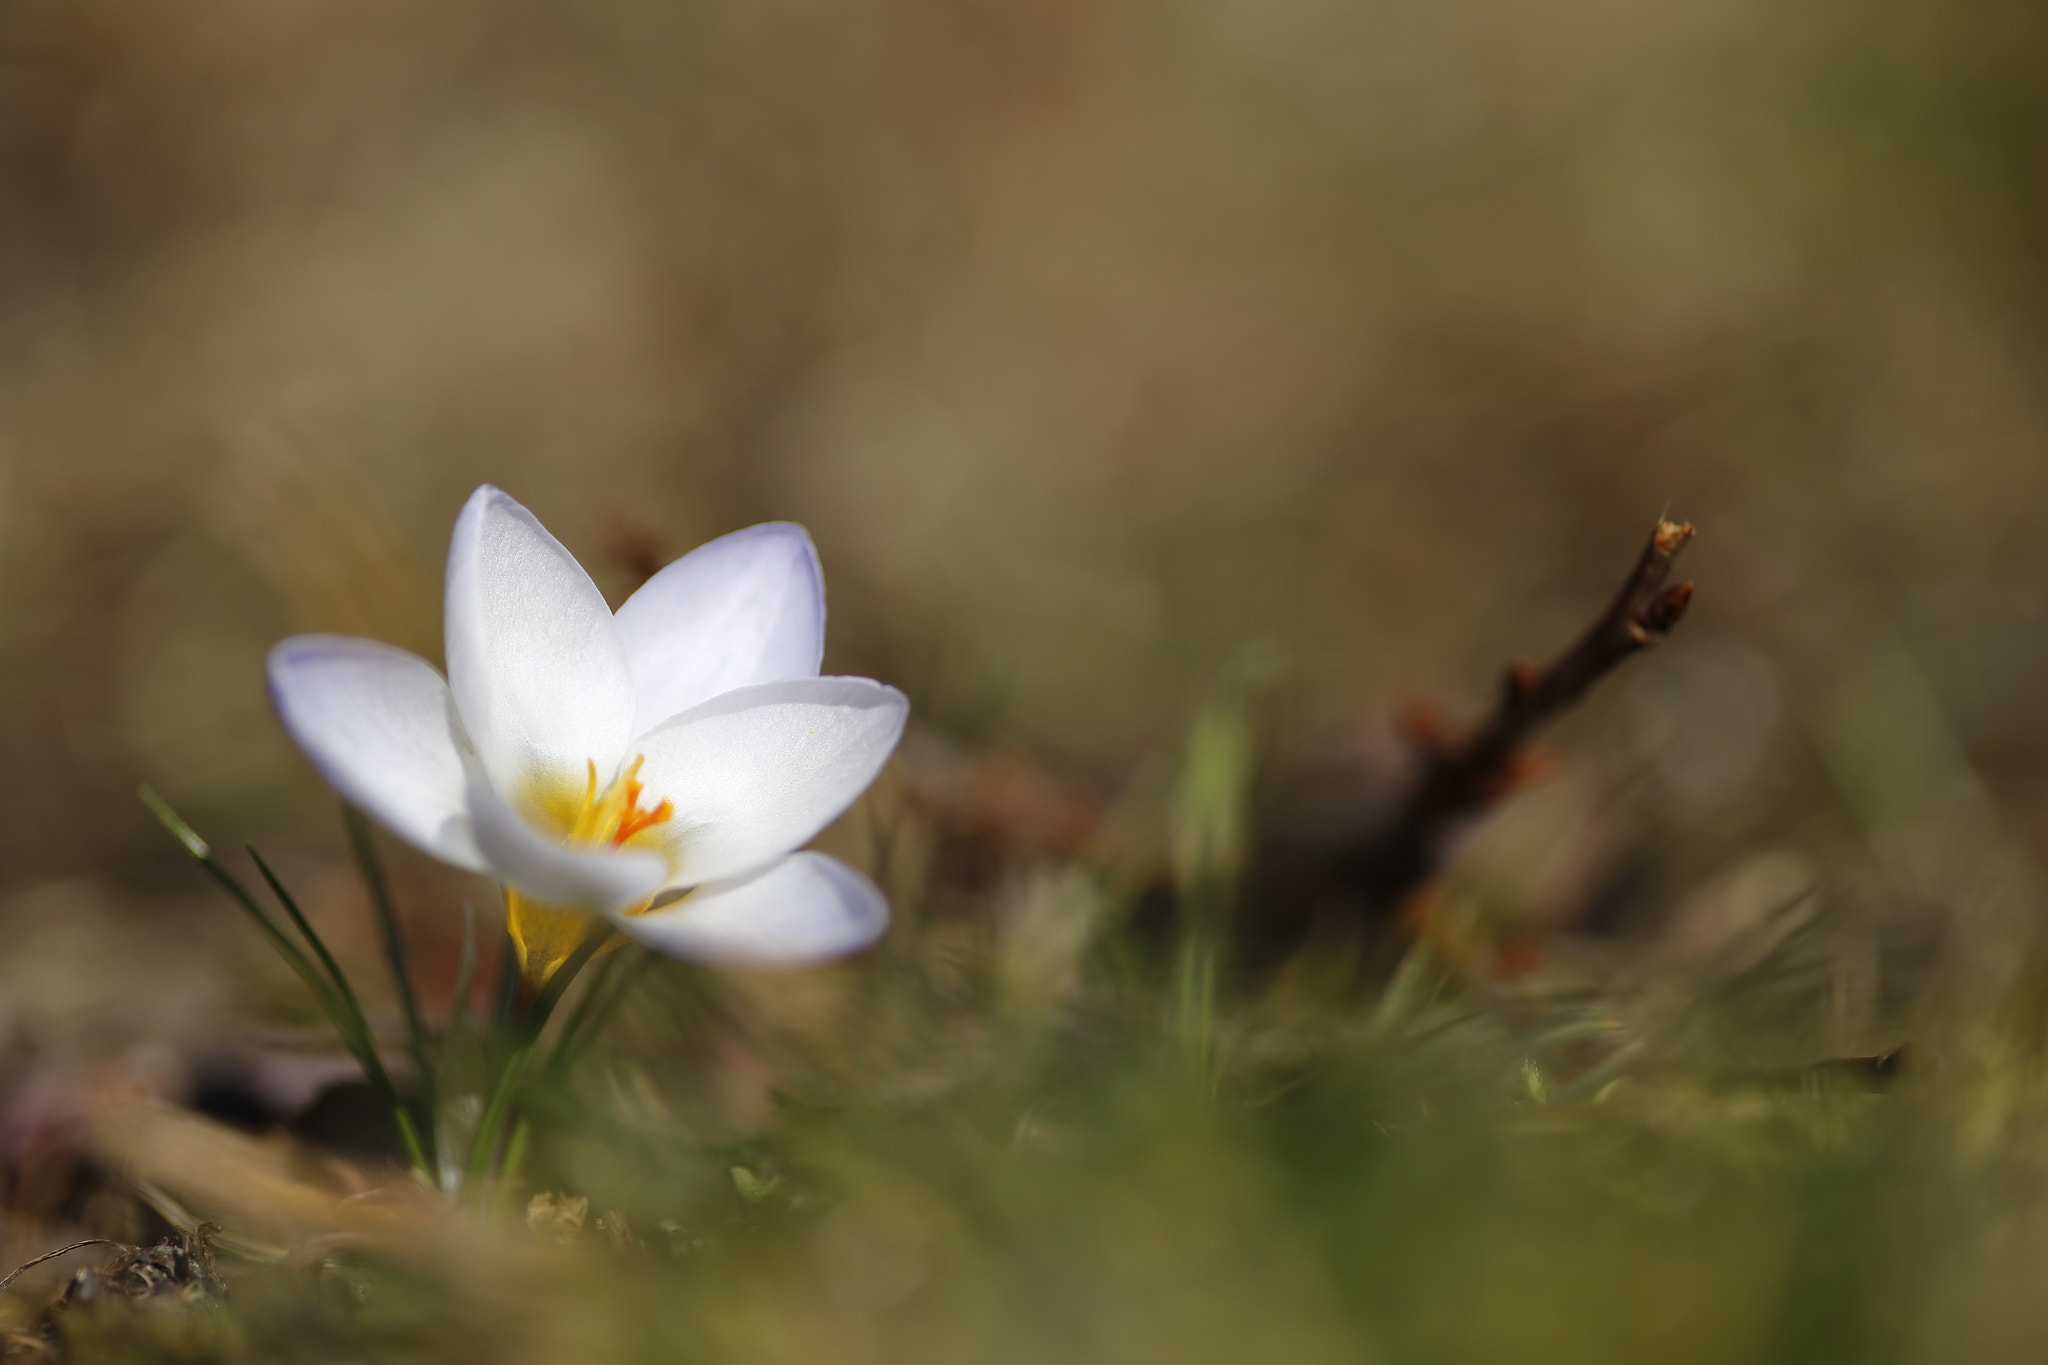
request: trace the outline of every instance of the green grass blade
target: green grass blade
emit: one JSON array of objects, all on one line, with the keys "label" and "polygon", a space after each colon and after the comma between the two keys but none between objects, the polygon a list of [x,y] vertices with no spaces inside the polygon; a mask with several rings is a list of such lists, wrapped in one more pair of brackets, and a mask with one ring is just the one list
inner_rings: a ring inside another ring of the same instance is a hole
[{"label": "green grass blade", "polygon": [[1186,1080],[1196,1091],[1205,1093],[1213,1087],[1215,1064],[1215,1027],[1217,952],[1213,929],[1194,915],[1188,916],[1194,922],[1184,928],[1175,970],[1175,1030]]},{"label": "green grass blade", "polygon": [[343,812],[350,842],[375,909],[388,962],[404,1014],[409,1049],[419,1080],[425,1127],[425,1147],[431,1157],[434,1150],[433,1116],[437,1108],[435,1071],[430,1062],[424,1023],[419,1008],[390,891],[374,846],[372,831],[366,818],[353,806],[343,803]]},{"label": "green grass blade", "polygon": [[1404,954],[1365,1024],[1361,1041],[1372,1047],[1390,1046],[1426,1008],[1441,984],[1443,975],[1433,950],[1426,941],[1417,939]]},{"label": "green grass blade", "polygon": [[552,1085],[560,1085],[578,1056],[582,1055],[616,1009],[655,960],[655,956],[644,949],[624,948],[633,955],[633,962],[622,971],[616,969],[617,955],[604,959],[603,976],[594,981],[561,1027],[561,1038],[555,1039],[555,1051],[547,1062],[547,1077]]},{"label": "green grass blade", "polygon": [[471,1005],[471,1000],[478,964],[474,905],[466,900],[463,905],[464,919],[464,934],[459,958],[456,982],[450,1008],[449,1031],[473,1027],[475,1022]]},{"label": "green grass blade", "polygon": [[491,1028],[494,1036],[507,1036],[512,1028],[518,992],[518,971],[517,954],[508,932],[501,949],[493,998]]},{"label": "green grass blade", "polygon": [[504,1156],[493,1192],[493,1219],[502,1219],[511,1211],[504,1207],[505,1199],[524,1164],[529,1148],[532,1130],[531,1120],[522,1116],[516,1123],[506,1143]]},{"label": "green grass blade", "polygon": [[345,1004],[355,1026],[364,1037],[372,1036],[365,1013],[339,965],[275,873],[252,845],[245,845],[246,850],[275,897],[285,910],[302,937],[312,948],[340,1000]]},{"label": "green grass blade", "polygon": [[387,1102],[414,1165],[431,1175],[433,1168],[425,1163],[429,1155],[411,1116],[391,1080],[376,1049],[374,1035],[366,1015],[343,970],[278,877],[252,845],[244,845],[274,895],[316,955],[332,982],[338,1003],[345,1008],[362,1043],[358,1057],[371,1084]]},{"label": "green grass blade", "polygon": [[[307,955],[276,925],[250,892],[214,855],[209,845],[146,784],[138,789],[141,801],[183,847],[250,917],[263,935],[308,988],[371,1084],[393,1113],[408,1147],[408,1156],[419,1169],[433,1171],[413,1134],[402,1104],[377,1054],[366,1026],[359,1026],[360,1010],[352,1012]],[[292,906],[294,920],[304,923]]]},{"label": "green grass blade", "polygon": [[422,1137],[409,1110],[394,1099],[392,1110],[394,1120],[413,1166],[427,1181],[437,1183],[435,1170],[429,1162]]},{"label": "green grass blade", "polygon": [[195,860],[251,918],[267,940],[306,985],[355,1052],[358,1038],[333,989],[302,951],[292,943],[238,879],[216,858],[209,845],[146,784],[138,790],[142,801]]},{"label": "green grass blade", "polygon": [[1250,722],[1237,684],[1199,713],[1189,734],[1173,794],[1170,849],[1181,922],[1174,985],[1174,1026],[1188,1080],[1200,1091],[1212,1089],[1216,1066],[1217,957],[1232,896],[1245,857],[1253,744]]},{"label": "green grass blade", "polygon": [[556,1074],[565,1048],[571,1045],[593,1012],[596,1002],[615,973],[620,958],[615,952],[593,969],[583,994],[558,1030],[554,1049],[551,1054],[546,1074],[552,1079]]},{"label": "green grass blade", "polygon": [[204,839],[186,822],[146,783],[138,787],[138,795],[146,807],[186,850],[196,860],[204,864],[212,858],[211,849]]}]

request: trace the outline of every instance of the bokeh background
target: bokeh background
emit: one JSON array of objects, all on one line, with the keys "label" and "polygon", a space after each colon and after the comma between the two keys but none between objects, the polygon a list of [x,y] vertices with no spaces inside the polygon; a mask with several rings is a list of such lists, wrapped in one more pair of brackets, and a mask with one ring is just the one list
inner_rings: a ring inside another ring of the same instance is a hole
[{"label": "bokeh background", "polygon": [[[1134,0],[691,0],[19,1],[0,11],[0,974],[16,1198],[80,1074],[180,1087],[250,1034],[252,979],[290,987],[133,799],[147,780],[221,845],[274,849],[347,950],[369,958],[330,800],[268,715],[263,652],[299,629],[376,635],[438,658],[439,565],[461,499],[486,480],[526,501],[619,600],[653,565],[754,520],[800,519],[821,548],[832,607],[827,666],[904,686],[928,757],[1012,764],[1037,802],[1113,803],[1174,756],[1204,701],[1251,675],[1265,809],[1322,830],[1364,817],[1404,770],[1391,716],[1418,697],[1463,720],[1487,704],[1502,663],[1555,651],[1600,607],[1660,512],[1696,523],[1694,612],[1667,647],[1619,674],[1555,736],[1551,771],[1461,852],[1458,877],[1487,910],[1648,978],[1682,975],[1731,934],[1801,899],[1826,925],[1814,1008],[1773,1036],[1789,1059],[1876,1051],[2014,988],[2040,948],[2048,747],[2048,11],[2022,0],[1652,0]],[[421,940],[452,955],[470,882],[392,853]],[[309,1097],[320,1079],[301,1064],[273,1088]]]}]

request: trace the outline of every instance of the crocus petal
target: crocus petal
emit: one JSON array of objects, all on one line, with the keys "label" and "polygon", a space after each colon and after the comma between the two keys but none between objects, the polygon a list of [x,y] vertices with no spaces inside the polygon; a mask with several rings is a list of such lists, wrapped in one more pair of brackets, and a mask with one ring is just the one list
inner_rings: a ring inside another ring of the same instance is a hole
[{"label": "crocus petal", "polygon": [[868,946],[885,931],[890,916],[885,898],[869,880],[840,861],[813,851],[787,857],[751,877],[701,886],[673,904],[640,916],[614,915],[613,922],[626,933],[659,952],[695,961],[758,966],[795,966],[841,956]]},{"label": "crocus petal", "polygon": [[730,691],[672,719],[633,743],[632,752],[646,756],[638,777],[647,790],[643,805],[666,799],[674,804],[666,831],[678,870],[671,884],[693,885],[740,876],[800,847],[849,806],[874,780],[900,737],[909,707],[900,691],[866,679],[834,677],[773,682]]},{"label": "crocus petal", "polygon": [[823,649],[825,610],[822,576],[815,550],[805,529],[793,523],[769,523],[736,532],[707,543],[661,570],[623,604],[615,618],[630,661],[638,699],[636,734],[731,689],[769,681],[817,676]]},{"label": "crocus petal", "polygon": [[484,870],[484,860],[470,830],[463,759],[454,728],[449,688],[427,662],[393,646],[346,637],[310,635],[286,639],[271,650],[267,668],[271,698],[283,725],[321,774],[342,796],[402,838],[434,856],[470,870]]},{"label": "crocus petal", "polygon": [[596,763],[600,782],[609,781],[631,734],[635,706],[630,669],[607,603],[578,563],[524,506],[487,484],[473,493],[456,522],[447,569],[445,613],[448,679],[465,730],[494,786],[509,793],[535,782],[569,782],[580,789],[589,763]]},{"label": "crocus petal", "polygon": [[472,774],[466,794],[476,843],[493,874],[526,895],[553,908],[609,912],[648,899],[667,877],[668,863],[656,853],[600,847],[575,848],[546,838],[500,797],[480,775]]}]

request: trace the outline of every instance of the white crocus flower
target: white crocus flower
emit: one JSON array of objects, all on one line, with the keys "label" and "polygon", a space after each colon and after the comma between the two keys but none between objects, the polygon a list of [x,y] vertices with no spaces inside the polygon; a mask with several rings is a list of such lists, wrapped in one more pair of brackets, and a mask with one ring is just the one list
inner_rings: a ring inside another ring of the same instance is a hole
[{"label": "white crocus flower", "polygon": [[798,850],[869,787],[898,741],[909,709],[901,692],[865,678],[818,677],[824,626],[823,583],[805,530],[787,522],[759,526],[712,541],[657,573],[614,614],[581,566],[524,506],[488,484],[471,496],[456,522],[445,579],[446,680],[421,658],[372,640],[308,635],[282,641],[269,656],[270,692],[284,725],[324,777],[344,796],[405,840],[446,862],[494,876],[506,885],[509,923],[527,990],[537,987],[576,949],[598,913],[647,946],[676,956],[729,963],[792,964],[840,955],[871,943],[887,925],[887,902],[866,878],[833,858]]}]

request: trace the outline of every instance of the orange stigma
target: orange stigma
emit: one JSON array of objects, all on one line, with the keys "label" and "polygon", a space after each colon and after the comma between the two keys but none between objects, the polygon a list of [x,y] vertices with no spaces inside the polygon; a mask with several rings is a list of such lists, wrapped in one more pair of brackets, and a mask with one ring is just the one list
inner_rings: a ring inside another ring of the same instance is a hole
[{"label": "orange stigma", "polygon": [[[555,802],[543,807],[564,832],[564,842],[570,846],[619,848],[636,841],[661,847],[663,840],[649,833],[671,822],[674,804],[665,799],[650,809],[640,806],[645,787],[636,779],[645,757],[640,756],[600,793],[595,762],[587,763],[585,789],[573,796],[570,789],[555,788]],[[597,921],[582,907],[547,905],[506,887],[508,926],[518,957],[522,995],[528,999],[578,947]],[[644,904],[624,912],[639,913],[646,908]],[[623,941],[615,937],[601,952]]]},{"label": "orange stigma", "polygon": [[668,823],[673,814],[673,803],[665,799],[651,809],[642,809],[639,803],[645,787],[636,779],[645,757],[640,755],[600,795],[597,786],[597,772],[594,762],[587,762],[586,790],[566,835],[570,844],[622,846],[653,827]]}]

